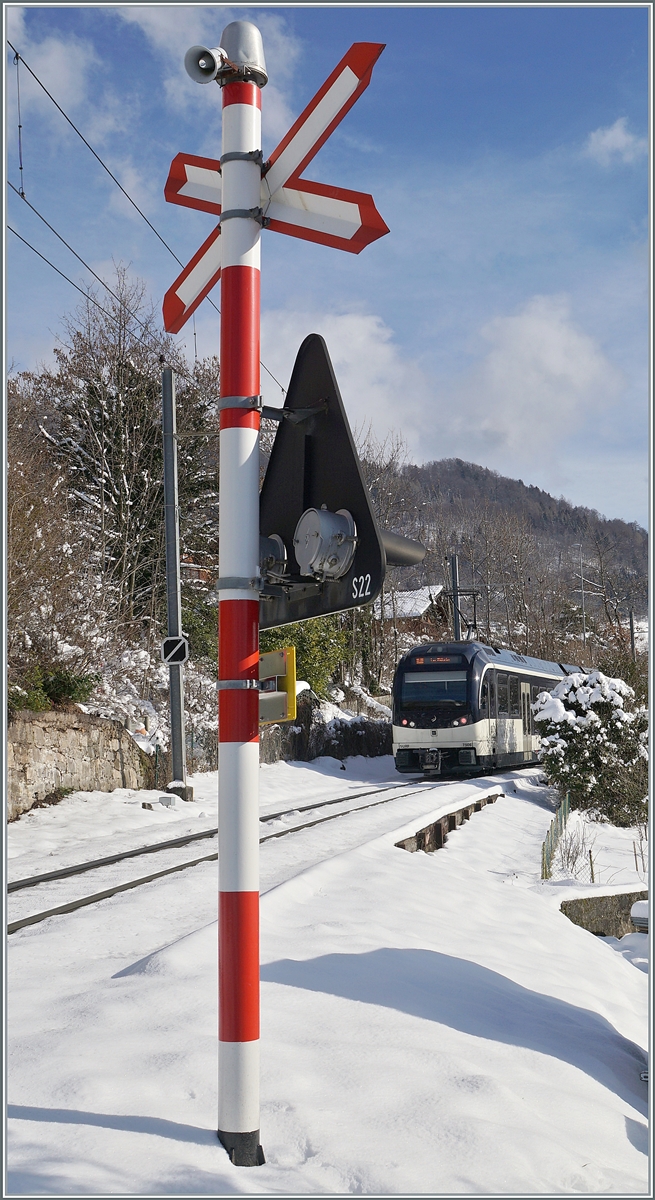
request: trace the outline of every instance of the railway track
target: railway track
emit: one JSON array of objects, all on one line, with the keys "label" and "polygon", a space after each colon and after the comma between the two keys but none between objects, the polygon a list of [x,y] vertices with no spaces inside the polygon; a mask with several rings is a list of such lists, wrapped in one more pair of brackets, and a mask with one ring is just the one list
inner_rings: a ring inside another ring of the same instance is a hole
[{"label": "railway track", "polygon": [[[314,819],[264,835],[259,839],[260,844],[295,833],[338,818],[441,786],[433,781],[416,785],[410,792],[411,783],[390,785],[340,797],[262,815],[259,822],[265,824],[295,813],[314,811],[337,804],[393,790],[394,795]],[[124,852],[12,882],[6,887],[10,893],[92,871],[132,858],[185,846],[196,841],[217,837],[217,829],[211,829]],[[115,885],[93,894],[8,923],[7,935],[27,926],[39,923],[52,916],[65,914],[151,882],[157,879],[218,858],[218,851],[177,864],[124,883]]]}]

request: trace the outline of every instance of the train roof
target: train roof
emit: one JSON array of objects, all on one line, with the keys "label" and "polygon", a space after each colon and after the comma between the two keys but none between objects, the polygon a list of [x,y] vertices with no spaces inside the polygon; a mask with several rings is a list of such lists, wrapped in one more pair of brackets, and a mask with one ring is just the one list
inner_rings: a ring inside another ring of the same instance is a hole
[{"label": "train roof", "polygon": [[422,652],[426,654],[457,654],[465,657],[470,661],[477,657],[486,663],[531,670],[537,673],[566,675],[578,672],[583,669],[572,664],[558,663],[528,656],[506,649],[501,649],[476,641],[450,642],[426,643],[415,646],[401,658],[401,662],[412,656]]}]

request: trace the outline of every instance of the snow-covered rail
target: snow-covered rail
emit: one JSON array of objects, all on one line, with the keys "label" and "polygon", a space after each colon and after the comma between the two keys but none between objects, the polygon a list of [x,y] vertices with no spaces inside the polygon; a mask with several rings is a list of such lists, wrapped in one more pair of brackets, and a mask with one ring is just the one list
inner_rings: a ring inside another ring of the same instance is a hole
[{"label": "snow-covered rail", "polygon": [[[130,858],[184,846],[195,841],[217,837],[217,828],[212,828],[196,834],[191,834],[122,852],[76,865],[10,882],[7,886],[8,893],[32,887],[101,868]],[[391,790],[397,790],[409,788],[414,780],[401,784],[394,784],[326,800],[262,815],[259,819],[262,824],[300,812],[314,810]]]},{"label": "snow-covered rail", "polygon": [[[312,820],[262,836],[258,841],[262,843],[310,828],[314,826],[425,791],[430,792],[444,783],[415,784],[413,790],[409,790],[411,782],[382,787],[289,809],[262,815],[259,821],[266,823],[300,812],[320,809],[332,805],[393,790],[394,795]],[[6,932],[10,934],[29,925],[39,923],[52,916],[62,915],[101,901],[119,893],[139,887],[170,874],[207,862],[217,860],[218,853],[214,852],[114,886],[93,894],[8,923]],[[75,866],[13,882],[7,886],[10,892],[97,869],[139,855],[183,846],[199,839],[217,836],[217,830],[212,829],[114,855]]]}]

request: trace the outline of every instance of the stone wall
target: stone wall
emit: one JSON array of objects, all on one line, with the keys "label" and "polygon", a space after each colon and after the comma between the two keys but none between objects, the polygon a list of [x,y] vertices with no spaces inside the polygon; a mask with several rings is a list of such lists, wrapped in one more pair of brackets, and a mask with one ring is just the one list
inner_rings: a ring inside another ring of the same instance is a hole
[{"label": "stone wall", "polygon": [[7,744],[7,819],[12,820],[58,790],[95,790],[110,791],[116,788],[133,788],[151,786],[152,763],[119,722],[95,717],[78,710],[73,712],[52,711],[37,713],[26,711],[18,712],[9,726]]},{"label": "stone wall", "polygon": [[633,904],[638,900],[649,898],[647,889],[622,893],[614,893],[610,895],[596,895],[564,901],[560,907],[563,914],[574,923],[597,935],[620,938],[636,931],[630,917],[630,912]]},{"label": "stone wall", "polygon": [[[43,713],[20,711],[9,726],[7,757],[8,772],[7,819],[12,820],[59,790],[110,791],[116,788],[154,787],[154,759],[149,759],[119,722],[98,718],[77,710],[73,712],[50,711]],[[259,761],[266,763],[280,761],[309,761],[322,755],[343,759],[354,755],[377,756],[393,752],[390,721],[362,717],[324,722],[318,699],[310,691],[299,694],[296,722],[262,728]],[[169,755],[164,752],[159,754],[157,785],[163,788],[171,777]]]}]

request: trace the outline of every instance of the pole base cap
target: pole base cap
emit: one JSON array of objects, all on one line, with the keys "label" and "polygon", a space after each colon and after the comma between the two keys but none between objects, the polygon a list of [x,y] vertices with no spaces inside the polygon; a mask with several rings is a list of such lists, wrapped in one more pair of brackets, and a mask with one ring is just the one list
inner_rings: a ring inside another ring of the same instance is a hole
[{"label": "pole base cap", "polygon": [[176,796],[183,801],[188,802],[192,802],[194,797],[193,787],[186,785],[167,785],[166,790],[168,793]]},{"label": "pole base cap", "polygon": [[226,1150],[233,1165],[244,1166],[251,1166],[262,1165],[266,1162],[263,1150],[259,1140],[261,1131],[243,1132],[230,1132],[217,1130],[218,1138]]}]

